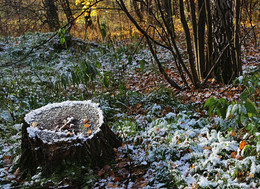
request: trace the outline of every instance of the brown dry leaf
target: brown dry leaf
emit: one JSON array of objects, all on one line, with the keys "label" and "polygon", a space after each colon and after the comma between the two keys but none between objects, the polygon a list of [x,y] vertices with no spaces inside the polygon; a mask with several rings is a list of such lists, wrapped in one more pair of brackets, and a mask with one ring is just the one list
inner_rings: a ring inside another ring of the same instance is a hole
[{"label": "brown dry leaf", "polygon": [[235,158],[237,153],[238,152],[232,152],[231,154],[231,158]]},{"label": "brown dry leaf", "polygon": [[105,170],[108,170],[112,167],[110,165],[106,165],[102,168]]},{"label": "brown dry leaf", "polygon": [[112,188],[110,187],[114,188],[115,187],[114,184],[115,183],[109,182],[107,185],[108,188]]},{"label": "brown dry leaf", "polygon": [[140,185],[142,188],[147,186],[147,181],[146,181]]},{"label": "brown dry leaf", "polygon": [[213,149],[209,146],[204,146],[203,149],[207,149],[208,150]]},{"label": "brown dry leaf", "polygon": [[142,169],[138,169],[135,171],[135,175],[140,175],[144,174],[144,170]]},{"label": "brown dry leaf", "polygon": [[103,176],[106,172],[104,169],[102,169],[98,171],[98,177],[99,177]]},{"label": "brown dry leaf", "polygon": [[109,172],[109,176],[112,177],[116,176],[115,175],[114,171],[113,170]]},{"label": "brown dry leaf", "polygon": [[4,160],[11,159],[11,156],[7,155],[4,155],[3,158]]},{"label": "brown dry leaf", "polygon": [[236,158],[238,160],[243,160],[243,157],[241,155],[237,155]]},{"label": "brown dry leaf", "polygon": [[118,151],[117,148],[113,148],[113,151],[116,153]]},{"label": "brown dry leaf", "polygon": [[87,134],[87,136],[90,136],[92,132],[92,130],[90,129],[88,129]]},{"label": "brown dry leaf", "polygon": [[243,140],[243,142],[242,140],[239,146],[239,150],[240,148],[241,150],[247,145],[249,144],[247,142]]},{"label": "brown dry leaf", "polygon": [[119,177],[114,177],[112,180],[115,182],[118,182],[122,179]]},{"label": "brown dry leaf", "polygon": [[20,174],[20,168],[18,167],[14,173],[14,174],[17,178]]},{"label": "brown dry leaf", "polygon": [[123,162],[119,162],[118,165],[119,168],[122,168],[127,166],[128,164],[128,162],[124,161]]},{"label": "brown dry leaf", "polygon": [[142,103],[138,103],[136,106],[137,110],[138,109],[142,106]]},{"label": "brown dry leaf", "polygon": [[231,136],[235,136],[235,131],[233,129],[230,135]]}]

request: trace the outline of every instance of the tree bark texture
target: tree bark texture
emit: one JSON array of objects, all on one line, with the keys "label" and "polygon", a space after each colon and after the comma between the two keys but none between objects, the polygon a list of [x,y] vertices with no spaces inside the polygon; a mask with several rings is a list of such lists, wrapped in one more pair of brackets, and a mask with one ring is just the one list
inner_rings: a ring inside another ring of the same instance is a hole
[{"label": "tree bark texture", "polygon": [[46,15],[48,26],[49,24],[50,31],[54,31],[58,30],[60,26],[59,21],[57,10],[57,8],[54,2],[54,0],[44,0],[44,5],[46,9]]},{"label": "tree bark texture", "polygon": [[52,104],[33,111],[27,114],[24,119],[24,123],[22,129],[22,153],[20,161],[20,166],[23,176],[34,175],[38,166],[42,167],[43,173],[45,175],[49,175],[54,172],[57,167],[60,168],[64,161],[76,162],[78,164],[94,166],[101,166],[113,159],[114,155],[114,148],[121,146],[121,139],[116,136],[109,128],[104,120],[103,114],[98,105],[89,101],[67,101],[65,102]]},{"label": "tree bark texture", "polygon": [[226,46],[229,45],[229,49],[228,47],[222,56],[222,57],[219,63],[215,72],[216,79],[220,82],[227,83],[231,81],[234,76],[233,73],[234,54],[232,42],[234,28],[233,30],[233,19],[232,0],[213,0],[212,8],[213,28],[213,34],[214,38],[213,45],[213,51],[214,53],[212,58],[216,60]]}]

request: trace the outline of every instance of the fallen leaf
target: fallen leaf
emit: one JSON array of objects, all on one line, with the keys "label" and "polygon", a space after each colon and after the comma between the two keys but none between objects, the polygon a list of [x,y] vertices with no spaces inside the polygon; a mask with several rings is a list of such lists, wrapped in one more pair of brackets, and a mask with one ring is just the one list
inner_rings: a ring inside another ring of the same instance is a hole
[{"label": "fallen leaf", "polygon": [[127,166],[128,164],[128,162],[124,161],[123,162],[119,162],[118,165],[119,168],[122,168]]},{"label": "fallen leaf", "polygon": [[235,136],[235,131],[233,129],[230,135],[231,136]]},{"label": "fallen leaf", "polygon": [[85,129],[86,128],[90,127],[90,124],[84,124]]},{"label": "fallen leaf", "polygon": [[33,122],[32,125],[34,127],[36,127],[38,124],[38,122]]},{"label": "fallen leaf", "polygon": [[250,178],[254,178],[254,174],[251,174],[247,177]]},{"label": "fallen leaf", "polygon": [[243,140],[243,142],[242,140],[239,146],[239,150],[240,148],[241,150],[247,145],[249,144],[247,142]]},{"label": "fallen leaf", "polygon": [[106,172],[104,169],[102,169],[98,171],[98,175],[99,177],[103,176]]},{"label": "fallen leaf", "polygon": [[122,179],[119,177],[114,177],[112,180],[115,182],[118,182]]},{"label": "fallen leaf", "polygon": [[237,155],[236,158],[238,160],[243,160],[243,157],[241,155]]},{"label": "fallen leaf", "polygon": [[147,186],[147,181],[146,181],[140,185],[142,188]]},{"label": "fallen leaf", "polygon": [[208,150],[213,149],[209,146],[204,146],[203,149],[207,149]]},{"label": "fallen leaf", "polygon": [[106,165],[102,168],[105,170],[108,170],[112,167],[110,165]]},{"label": "fallen leaf", "polygon": [[196,189],[200,186],[196,183],[193,183],[192,185],[192,189]]},{"label": "fallen leaf", "polygon": [[231,158],[235,158],[237,153],[238,152],[232,152],[231,154]]},{"label": "fallen leaf", "polygon": [[85,118],[83,121],[84,125],[85,124],[89,121],[88,118]]},{"label": "fallen leaf", "polygon": [[91,135],[92,131],[91,129],[88,129],[87,134],[89,137]]}]

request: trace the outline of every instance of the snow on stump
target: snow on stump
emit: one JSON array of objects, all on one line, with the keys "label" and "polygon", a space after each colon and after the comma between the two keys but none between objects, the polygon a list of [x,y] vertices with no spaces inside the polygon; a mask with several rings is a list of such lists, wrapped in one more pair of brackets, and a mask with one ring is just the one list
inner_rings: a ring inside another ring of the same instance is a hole
[{"label": "snow on stump", "polygon": [[44,173],[49,174],[53,172],[56,168],[62,166],[62,161],[70,161],[82,164],[83,165],[97,166],[102,165],[114,158],[114,148],[121,146],[121,141],[109,128],[104,120],[103,112],[98,106],[98,104],[87,101],[64,101],[66,102],[50,104],[30,112],[25,116],[22,131],[22,153],[20,163],[21,170],[24,175],[35,173],[38,166],[42,167]]}]

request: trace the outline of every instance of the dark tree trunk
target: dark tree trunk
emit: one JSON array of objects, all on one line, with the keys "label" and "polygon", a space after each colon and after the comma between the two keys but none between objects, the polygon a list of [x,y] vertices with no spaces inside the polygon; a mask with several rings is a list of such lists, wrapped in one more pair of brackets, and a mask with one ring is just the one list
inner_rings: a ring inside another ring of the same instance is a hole
[{"label": "dark tree trunk", "polygon": [[206,73],[210,73],[209,72],[212,66],[212,41],[213,43],[212,36],[212,19],[210,6],[210,2],[209,0],[205,0],[206,14],[207,33],[207,49],[206,60],[206,64],[205,69]]},{"label": "dark tree trunk", "polygon": [[22,129],[22,153],[20,163],[20,167],[22,172],[22,176],[34,175],[38,166],[42,167],[43,175],[47,176],[53,173],[57,168],[61,169],[63,161],[75,162],[80,165],[101,166],[110,161],[114,156],[114,148],[121,146],[121,141],[109,128],[104,120],[102,111],[98,108],[97,104],[86,101],[66,101],[66,102],[48,105],[39,109],[33,111],[26,115]]},{"label": "dark tree trunk", "polygon": [[59,19],[58,17],[57,8],[54,2],[54,0],[44,0],[44,5],[46,9],[46,15],[48,26],[49,24],[50,31],[55,31],[59,29],[60,27]]},{"label": "dark tree trunk", "polygon": [[60,0],[61,5],[65,14],[67,18],[68,23],[70,24],[69,30],[68,33],[74,24],[74,18],[71,10],[69,1],[67,0]]},{"label": "dark tree trunk", "polygon": [[226,48],[226,50],[223,54],[215,71],[215,75],[217,80],[224,83],[229,83],[232,79],[234,77],[233,72],[234,51],[232,49],[233,45],[230,43],[232,43],[233,29],[233,17],[232,4],[232,0],[214,0],[212,5],[213,31],[214,40],[213,43],[213,58],[215,61],[228,44],[230,48]]},{"label": "dark tree trunk", "polygon": [[240,38],[240,0],[235,0],[234,12],[234,24],[235,22],[234,29],[234,39],[235,57],[235,61],[236,61],[234,65],[236,67],[235,69],[236,71],[235,76],[238,76],[242,74],[241,55],[240,57],[241,52],[241,48],[240,41],[239,36]]},{"label": "dark tree trunk", "polygon": [[199,39],[197,43],[198,59],[198,65],[197,69],[198,75],[200,80],[206,76],[205,69],[205,56],[204,52],[205,38],[205,15],[206,17],[205,11],[205,7],[204,0],[198,0],[198,33],[197,31],[198,36],[197,39]]}]

